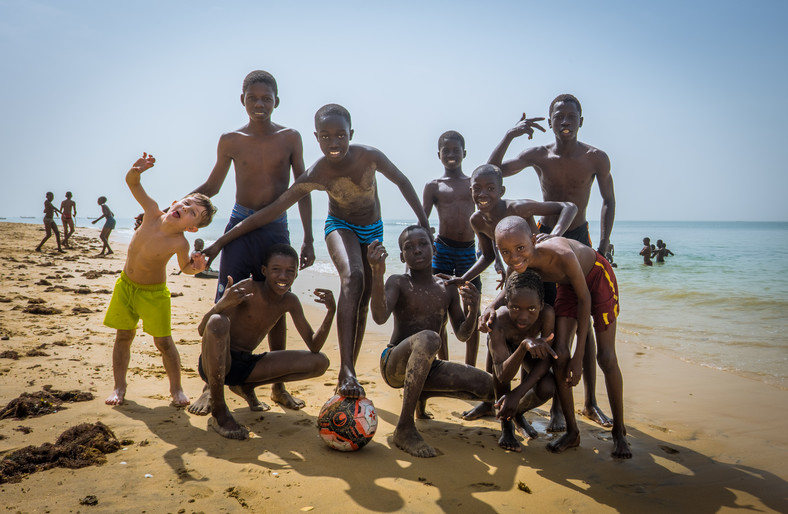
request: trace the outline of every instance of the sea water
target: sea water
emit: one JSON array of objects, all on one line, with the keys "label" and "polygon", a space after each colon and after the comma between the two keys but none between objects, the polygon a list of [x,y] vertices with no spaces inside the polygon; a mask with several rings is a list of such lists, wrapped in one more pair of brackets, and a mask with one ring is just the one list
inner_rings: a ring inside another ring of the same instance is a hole
[{"label": "sea water", "polygon": [[[788,388],[788,223],[714,222],[644,222],[616,221],[610,241],[615,245],[614,263],[620,291],[621,312],[617,330],[618,339],[669,353],[687,361],[752,377],[782,388]],[[397,237],[410,220],[384,220],[384,241],[391,256],[387,267],[389,273],[401,273],[405,268],[397,258]],[[643,237],[650,237],[652,243],[661,238],[673,253],[664,263],[646,267],[639,255]],[[312,272],[336,275],[322,236],[323,219],[314,219],[316,261]],[[222,234],[225,222],[218,218],[212,225],[187,236],[191,241],[199,236],[209,244]],[[131,238],[133,224],[131,219],[118,218],[118,224],[110,239],[126,242]],[[495,296],[496,274],[490,267],[483,275],[483,299],[487,301]],[[293,244],[298,251],[304,237],[299,218],[292,217],[289,224]],[[599,233],[599,222],[591,222],[591,235],[596,243]],[[42,223],[40,219],[7,218],[8,222]],[[91,225],[85,218],[77,218],[77,226],[100,228],[101,224]]]}]

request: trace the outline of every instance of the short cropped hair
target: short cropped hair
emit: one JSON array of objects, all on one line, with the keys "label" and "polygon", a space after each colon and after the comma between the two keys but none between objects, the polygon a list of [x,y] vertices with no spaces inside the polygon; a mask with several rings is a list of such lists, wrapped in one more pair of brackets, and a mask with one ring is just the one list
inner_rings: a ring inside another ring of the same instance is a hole
[{"label": "short cropped hair", "polygon": [[542,279],[539,274],[532,270],[528,269],[521,273],[516,272],[512,272],[506,281],[506,285],[505,296],[507,301],[520,289],[531,289],[536,292],[540,302],[544,302],[544,288]]},{"label": "short cropped hair", "polygon": [[442,148],[446,141],[450,140],[454,140],[460,143],[463,150],[465,150],[465,141],[463,136],[459,132],[455,131],[445,131],[439,138],[438,143],[438,147],[439,151]]},{"label": "short cropped hair", "polygon": [[184,199],[191,198],[196,205],[204,208],[201,221],[197,226],[197,228],[202,228],[207,226],[211,223],[214,216],[217,211],[217,209],[212,203],[209,197],[201,193],[193,192],[182,198]]},{"label": "short cropped hair", "polygon": [[577,107],[580,116],[582,116],[582,108],[580,103],[578,99],[574,96],[570,94],[562,94],[558,96],[551,102],[549,110],[549,115],[551,116],[553,112],[555,104],[562,102],[567,102],[574,103]]},{"label": "short cropped hair", "polygon": [[327,104],[322,107],[316,112],[314,120],[316,128],[319,121],[323,118],[333,115],[341,116],[346,120],[349,126],[352,126],[350,113],[347,109],[340,105],[336,104]]},{"label": "short cropped hair", "polygon": [[65,195],[67,198],[71,198],[73,196],[71,191],[67,191],[65,194]]},{"label": "short cropped hair", "polygon": [[487,175],[492,175],[496,180],[499,185],[503,186],[503,178],[501,169],[497,166],[492,164],[483,164],[476,168],[473,172],[471,176],[472,180],[480,176]]},{"label": "short cropped hair", "polygon": [[410,225],[403,230],[398,239],[399,250],[402,250],[404,241],[407,236],[411,231],[420,230],[426,234],[428,238],[430,238],[430,234],[428,230],[424,227],[420,225]]},{"label": "short cropped hair", "polygon": [[527,237],[532,237],[533,233],[527,221],[523,217],[512,215],[504,218],[498,223],[495,229],[495,234],[496,238],[499,233],[503,233],[515,230],[520,230],[525,233]]},{"label": "short cropped hair", "polygon": [[101,204],[106,203],[107,199],[105,196],[102,196],[98,198],[98,203]]},{"label": "short cropped hair", "polygon": [[276,255],[280,255],[292,258],[297,264],[299,260],[299,255],[293,247],[287,244],[282,243],[278,243],[271,246],[265,254],[264,263],[267,266],[271,258]]},{"label": "short cropped hair", "polygon": [[245,77],[242,87],[242,93],[245,93],[246,91],[252,84],[260,82],[267,84],[274,92],[275,96],[278,96],[278,88],[277,83],[273,75],[268,72],[261,70],[254,70]]}]

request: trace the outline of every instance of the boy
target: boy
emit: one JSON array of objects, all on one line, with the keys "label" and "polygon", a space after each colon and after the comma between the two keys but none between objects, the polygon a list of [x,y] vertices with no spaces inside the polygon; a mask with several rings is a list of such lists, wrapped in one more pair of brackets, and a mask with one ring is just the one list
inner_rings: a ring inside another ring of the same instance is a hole
[{"label": "boy", "polygon": [[[470,224],[470,217],[476,209],[470,191],[470,178],[462,172],[462,162],[466,155],[464,136],[455,131],[447,131],[438,138],[438,158],[444,166],[444,176],[426,183],[423,193],[423,208],[428,219],[434,205],[439,215],[439,227],[432,264],[433,274],[460,275],[465,273],[476,261],[476,249],[474,232]],[[465,363],[475,367],[477,357],[479,340],[478,330],[476,328],[466,342]],[[444,339],[438,357],[443,360],[449,360],[447,339],[443,333]],[[478,276],[471,281],[480,293],[482,288],[481,278]]]},{"label": "boy", "polygon": [[61,218],[63,225],[64,233],[63,244],[66,248],[70,248],[68,243],[69,237],[73,234],[75,229],[74,220],[77,214],[75,202],[72,199],[72,193],[69,191],[64,194],[66,199],[61,202]]},{"label": "boy", "polygon": [[652,266],[653,264],[651,259],[653,255],[654,251],[653,246],[650,242],[650,237],[643,237],[643,247],[639,253],[639,255],[643,257],[644,261],[643,264],[647,266]]},{"label": "boy", "polygon": [[105,218],[105,223],[102,229],[99,237],[103,244],[100,256],[109,255],[114,253],[109,244],[109,235],[116,225],[116,221],[114,217],[114,214],[106,204],[107,198],[103,196],[100,196],[97,201],[102,210],[102,215],[90,223],[94,224],[101,220],[100,219]]},{"label": "boy", "polygon": [[[544,303],[544,291],[541,277],[535,271],[527,270],[522,273],[512,272],[507,279],[505,287],[505,305],[497,310],[496,322],[490,333],[489,346],[493,361],[493,382],[499,408],[508,397],[510,403],[517,406],[513,425],[511,417],[500,417],[502,433],[498,443],[503,449],[520,452],[521,446],[514,436],[514,424],[525,438],[537,438],[537,432],[525,419],[523,413],[543,404],[555,395],[555,382],[549,370],[553,359],[557,356],[550,345],[554,335],[555,314],[552,307]],[[521,384],[511,391],[511,381],[519,369],[522,374]]]},{"label": "boy", "polygon": [[665,257],[674,255],[666,246],[666,245],[660,238],[656,243],[656,251],[652,252],[652,257],[656,256],[656,263],[665,263]]},{"label": "boy", "polygon": [[[619,313],[618,290],[614,272],[602,255],[579,242],[559,237],[543,240],[537,244],[537,238],[523,218],[511,216],[503,219],[496,228],[495,237],[502,259],[513,270],[521,273],[530,268],[539,273],[543,280],[558,283],[558,290],[554,309],[557,316],[554,348],[558,356],[554,365],[558,394],[568,430],[561,438],[548,444],[548,450],[557,453],[579,445],[580,439],[574,412],[572,389],[579,382],[582,371],[586,334],[592,314],[598,343],[596,359],[604,374],[613,417],[612,435],[614,443],[612,455],[616,458],[632,458],[626,439],[623,412],[623,382],[615,351],[616,319]],[[517,404],[504,400],[499,414],[503,419],[515,415]],[[571,335],[576,332],[578,342],[574,355],[570,357]]]},{"label": "boy", "polygon": [[43,245],[51,236],[54,231],[56,239],[59,253],[64,253],[61,246],[60,235],[57,225],[54,221],[54,214],[60,215],[60,211],[52,205],[52,200],[54,200],[54,194],[51,192],[47,192],[44,207],[44,216],[43,221],[46,232],[45,236],[35,250],[36,252],[40,252]]},{"label": "boy", "polygon": [[[221,435],[231,439],[247,439],[250,431],[234,419],[225,402],[224,385],[230,386],[230,390],[246,399],[252,411],[264,410],[253,389],[265,384],[305,379],[321,376],[330,364],[326,355],[320,352],[328,335],[335,314],[335,304],[332,291],[324,289],[315,289],[316,302],[326,305],[327,313],[321,325],[315,333],[306,319],[299,299],[290,289],[297,275],[299,256],[290,245],[276,244],[269,249],[261,270],[266,279],[259,281],[248,278],[234,284],[231,276],[227,280],[227,286],[221,299],[204,316],[197,330],[202,337],[202,349],[198,364],[198,370],[206,385],[202,395],[188,410],[193,414],[204,415],[211,413],[208,425]],[[267,334],[288,313],[310,351],[283,350],[252,354]]]},{"label": "boy", "polygon": [[176,254],[181,272],[193,275],[205,269],[205,260],[200,253],[189,253],[189,244],[184,235],[185,231],[194,232],[210,223],[215,211],[209,199],[202,194],[191,194],[171,204],[166,213],[159,209],[158,205],[145,191],[140,182],[141,173],[154,166],[155,157],[145,154],[133,164],[126,176],[126,182],[134,197],[144,210],[144,219],[131,238],[123,271],[117,281],[103,323],[117,330],[113,351],[114,391],[104,402],[109,405],[121,405],[124,401],[127,387],[126,376],[130,359],[130,347],[135,336],[138,319],[143,318],[143,331],[153,337],[154,343],[161,353],[165,370],[169,380],[174,406],[186,406],[190,401],[181,388],[179,354],[171,336],[170,293],[166,286],[166,266],[172,255]]},{"label": "boy", "polygon": [[[539,179],[545,201],[570,201],[578,207],[578,213],[563,236],[591,246],[586,213],[592,186],[595,179],[602,198],[599,253],[604,256],[607,251],[615,215],[615,198],[609,158],[605,152],[577,140],[579,128],[583,125],[582,108],[578,99],[571,94],[561,94],[550,103],[548,123],[556,138],[553,144],[530,148],[520,153],[516,159],[502,162],[506,152],[513,139],[527,133],[530,139],[533,132],[532,127],[545,130],[533,122],[544,118],[526,119],[524,113],[520,122],[506,133],[505,137],[493,151],[488,162],[500,166],[505,177],[512,176],[528,166],[533,167]],[[589,332],[587,343],[584,381],[586,397],[583,415],[603,426],[610,426],[611,421],[597,405],[595,394],[596,368],[593,362],[594,346],[593,335]],[[555,216],[543,216],[539,225],[539,233],[550,233],[556,221]],[[555,284],[546,284],[546,301],[551,305],[555,297]],[[563,430],[563,426],[552,426],[553,431]]]},{"label": "boy", "polygon": [[394,444],[406,452],[418,457],[432,457],[436,455],[435,449],[424,441],[415,426],[414,413],[419,403],[423,404],[428,397],[441,396],[488,401],[493,399],[492,377],[487,373],[470,365],[436,359],[442,343],[441,333],[445,330],[448,316],[459,340],[466,341],[473,331],[478,314],[479,292],[471,283],[465,283],[458,288],[431,274],[432,242],[428,229],[415,225],[406,228],[399,237],[400,259],[408,266],[405,274],[390,276],[384,285],[386,250],[379,241],[374,241],[367,247],[367,257],[372,270],[372,295],[371,308],[373,320],[381,325],[394,313],[394,329],[389,343],[381,355],[380,370],[384,381],[391,387],[404,388],[402,409],[393,437]]},{"label": "boy", "polygon": [[314,190],[325,190],[329,196],[328,211],[324,232],[329,253],[340,277],[341,282],[337,313],[337,329],[341,362],[336,391],[339,395],[352,398],[364,397],[365,393],[356,376],[355,362],[359,354],[365,329],[371,289],[369,264],[367,260],[367,246],[374,240],[382,241],[383,227],[376,183],[377,171],[397,185],[423,227],[430,227],[416,193],[406,176],[380,151],[372,147],[350,144],[353,134],[349,112],[341,105],[329,104],[320,108],[315,115],[316,138],[324,155],[315,162],[306,173],[295,180],[292,186],[272,203],[241,222],[203,251],[210,262],[227,243],[269,222],[284,213],[288,207]]},{"label": "boy", "polygon": [[[290,172],[295,180],[304,173],[302,137],[296,130],[274,123],[271,118],[274,110],[279,105],[278,88],[275,78],[267,71],[255,70],[246,75],[242,85],[241,103],[245,108],[249,122],[239,129],[223,134],[218,142],[216,163],[207,180],[193,191],[212,197],[219,193],[232,164],[235,174],[235,204],[225,232],[253,213],[270,204],[286,190],[290,183]],[[229,244],[224,248],[220,259],[216,303],[222,298],[228,275],[237,283],[251,275],[256,282],[265,279],[260,273],[264,256],[273,244],[291,244],[286,214],[282,213],[280,217]],[[314,263],[311,198],[307,196],[299,200],[299,211],[305,239],[301,248],[300,270]],[[271,393],[272,400],[290,409],[299,409],[304,406],[304,402],[291,396],[282,383],[273,383]],[[284,317],[268,334],[270,350],[284,350],[286,346],[286,322]]]}]

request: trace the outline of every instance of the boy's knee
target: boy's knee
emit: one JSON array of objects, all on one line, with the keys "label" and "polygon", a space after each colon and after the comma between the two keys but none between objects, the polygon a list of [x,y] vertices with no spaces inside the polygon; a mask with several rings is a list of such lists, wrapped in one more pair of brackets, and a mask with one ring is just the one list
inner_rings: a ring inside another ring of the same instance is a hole
[{"label": "boy's knee", "polygon": [[618,364],[617,357],[614,351],[600,351],[597,355],[597,361],[604,374],[615,369],[618,368]]},{"label": "boy's knee", "polygon": [[554,378],[552,374],[549,373],[539,380],[536,387],[536,393],[540,400],[544,400],[545,401],[554,396],[556,390],[555,386],[555,382]]},{"label": "boy's knee", "polygon": [[167,336],[165,337],[154,337],[154,343],[157,348],[160,352],[164,353],[173,349],[175,349],[175,345],[173,340],[171,336]]},{"label": "boy's knee", "polygon": [[415,341],[426,351],[432,354],[436,354],[441,347],[442,343],[441,335],[436,332],[431,330],[423,330],[414,337]]},{"label": "boy's knee", "polygon": [[353,269],[342,281],[341,287],[342,291],[354,296],[360,298],[363,292],[364,292],[365,278],[363,270],[357,269]]},{"label": "boy's knee", "polygon": [[230,329],[230,321],[228,317],[220,314],[213,314],[209,319],[206,325],[206,333],[216,336],[222,336],[228,333]]},{"label": "boy's knee", "polygon": [[314,355],[315,363],[314,367],[315,369],[316,375],[323,375],[327,370],[330,365],[330,360],[324,353],[320,352]]}]

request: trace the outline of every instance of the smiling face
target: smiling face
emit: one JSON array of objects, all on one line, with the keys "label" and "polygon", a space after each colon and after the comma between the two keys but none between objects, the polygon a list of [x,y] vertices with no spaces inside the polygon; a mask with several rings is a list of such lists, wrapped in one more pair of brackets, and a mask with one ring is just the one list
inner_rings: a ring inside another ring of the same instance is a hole
[{"label": "smiling face", "polygon": [[245,92],[241,96],[241,102],[245,107],[250,120],[255,121],[265,121],[269,119],[273,111],[279,104],[279,100],[272,87],[263,82],[256,82],[249,85]]},{"label": "smiling face", "polygon": [[582,125],[583,119],[577,106],[574,102],[568,101],[562,101],[556,103],[548,121],[549,125],[552,129],[557,139],[564,140],[576,139],[579,129]]},{"label": "smiling face", "polygon": [[479,211],[484,212],[489,211],[502,197],[505,192],[505,188],[502,184],[499,176],[493,173],[475,173],[471,179],[471,192],[473,200]]},{"label": "smiling face", "polygon": [[328,114],[319,118],[316,123],[316,130],[315,134],[321,150],[327,159],[333,162],[340,161],[347,155],[353,134],[353,132],[346,118],[337,114]]},{"label": "smiling face", "polygon": [[289,255],[278,254],[274,254],[269,257],[267,264],[262,266],[261,271],[266,278],[265,282],[267,287],[277,295],[284,295],[292,286],[296,278],[298,269],[298,260]]},{"label": "smiling face", "polygon": [[425,230],[422,227],[417,229],[410,229],[404,234],[400,238],[401,260],[414,270],[421,270],[431,268],[432,264],[433,250],[433,244]]},{"label": "smiling face", "polygon": [[466,153],[460,142],[455,139],[446,139],[443,142],[439,150],[438,155],[439,159],[446,169],[451,170],[458,169],[461,165]]},{"label": "smiling face", "polygon": [[532,326],[539,318],[544,303],[539,299],[539,295],[535,290],[528,288],[519,288],[507,295],[507,306],[512,323],[520,330],[524,330]]},{"label": "smiling face", "polygon": [[519,273],[523,272],[527,269],[534,252],[535,237],[530,232],[514,227],[501,230],[496,229],[495,238],[501,257],[507,265]]},{"label": "smiling face", "polygon": [[205,207],[198,205],[192,197],[187,197],[172,203],[164,218],[163,223],[174,226],[184,231],[196,232],[206,213]]}]

